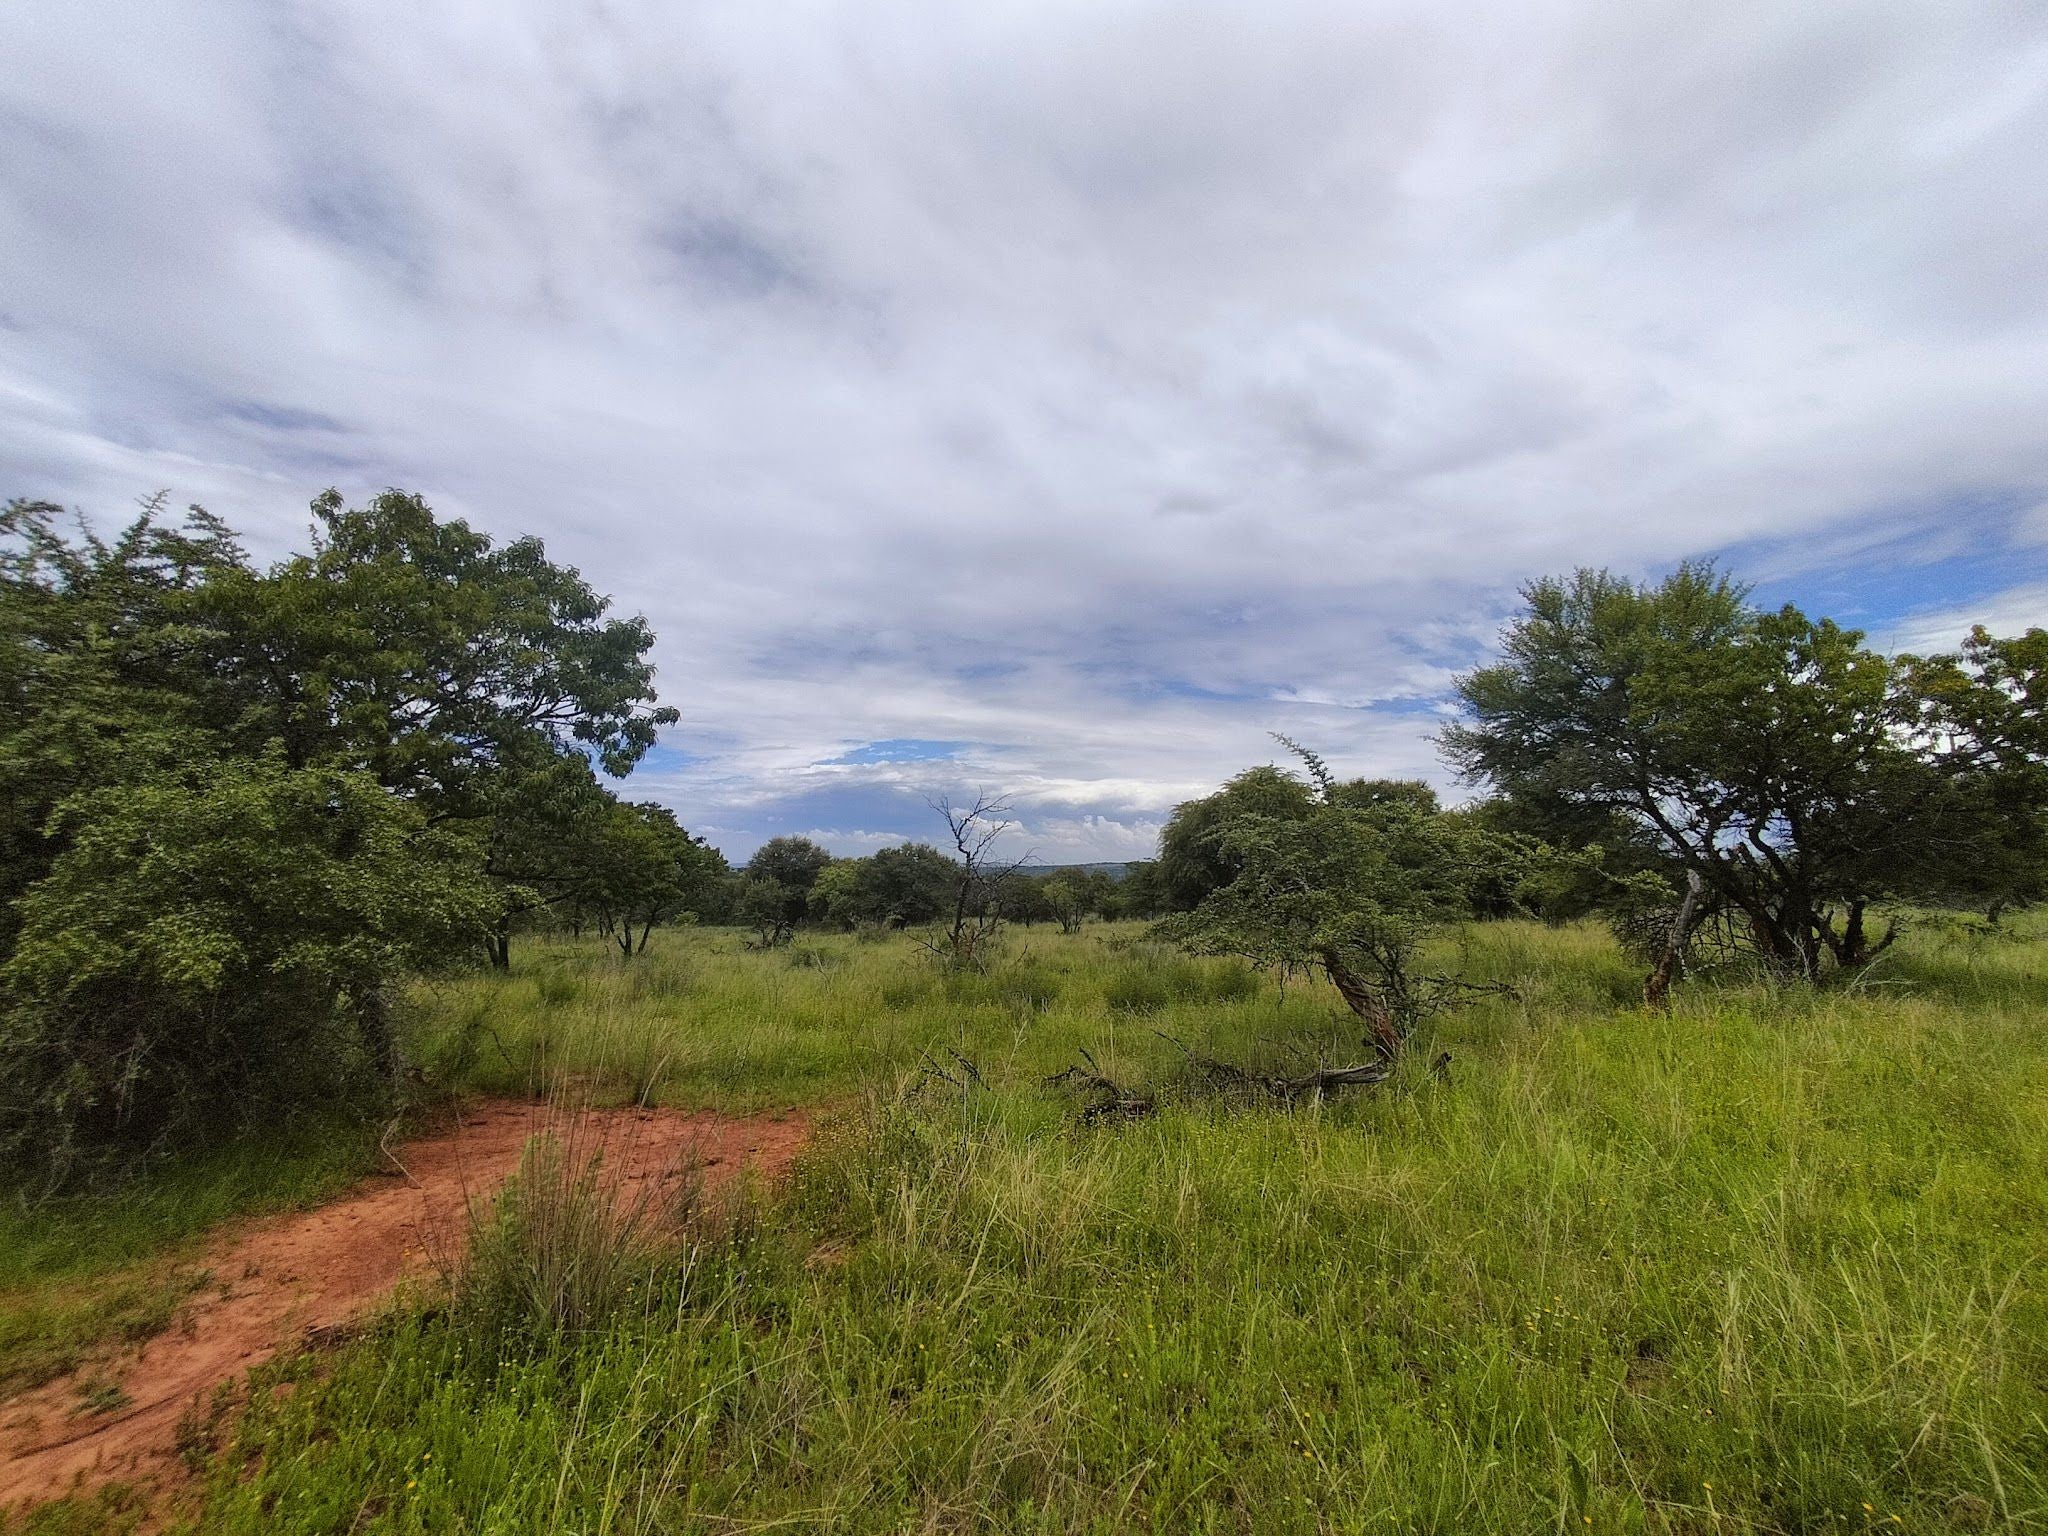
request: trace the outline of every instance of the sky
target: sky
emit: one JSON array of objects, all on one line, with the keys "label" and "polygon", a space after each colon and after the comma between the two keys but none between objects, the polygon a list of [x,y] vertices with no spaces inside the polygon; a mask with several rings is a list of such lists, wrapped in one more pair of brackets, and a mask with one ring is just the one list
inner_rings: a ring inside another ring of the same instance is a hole
[{"label": "sky", "polygon": [[1945,647],[1978,619],[2011,631],[2048,619],[2048,11],[2001,4],[1239,3],[553,0],[462,3],[19,0],[0,21],[0,494],[55,499],[109,523],[154,489],[226,515],[260,556],[303,546],[312,495],[403,487],[497,535],[530,533],[656,630],[660,692],[683,716],[621,792],[662,801],[735,858],[782,832],[850,854],[942,830],[927,798],[995,790],[1016,805],[1015,846],[1049,863],[1148,857],[1170,808],[1300,738],[1344,773],[1449,778],[1432,745],[1456,674],[1484,662],[1524,580],[1593,564],[1647,578],[1700,556],[1894,647]]}]

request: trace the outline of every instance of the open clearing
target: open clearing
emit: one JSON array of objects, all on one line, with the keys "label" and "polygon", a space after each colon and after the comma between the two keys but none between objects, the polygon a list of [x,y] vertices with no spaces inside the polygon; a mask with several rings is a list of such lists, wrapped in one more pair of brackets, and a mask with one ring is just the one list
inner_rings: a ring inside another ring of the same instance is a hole
[{"label": "open clearing", "polygon": [[[601,1098],[670,1105],[662,1126],[732,1125],[762,1168],[805,1146],[778,1183],[687,1235],[644,1294],[576,1328],[482,1325],[423,1289],[317,1350],[285,1349],[255,1367],[169,1505],[112,1485],[0,1524],[11,1536],[126,1531],[145,1519],[212,1536],[730,1530],[1308,1533],[2034,1531],[2048,1527],[2048,952],[2031,913],[1990,937],[1923,921],[1855,988],[1768,987],[1733,977],[1689,981],[1666,1014],[1643,1010],[1640,973],[1597,925],[1469,924],[1448,934],[1430,964],[1514,986],[1432,1022],[1386,1086],[1292,1109],[1224,1102],[1187,1081],[1189,1053],[1271,1068],[1360,1049],[1333,990],[1176,953],[1131,924],[1014,933],[986,974],[944,972],[901,937],[808,936],[788,951],[749,951],[734,930],[669,931],[629,962],[595,942],[528,943],[505,974],[427,987],[408,1049],[432,1079],[503,1098],[557,1071]],[[1158,1113],[1130,1124],[1081,1125],[1079,1096],[1047,1080],[1085,1050],[1116,1080],[1160,1090]],[[267,1314],[272,1345],[325,1316],[311,1282]],[[494,1169],[508,1168],[528,1126],[523,1108],[497,1120]],[[400,1207],[408,1192],[394,1176],[359,1197]],[[175,1396],[129,1373],[136,1408]],[[291,1222],[348,1228],[346,1203]],[[163,1446],[183,1407],[160,1406]]]},{"label": "open clearing", "polygon": [[[541,1106],[499,1100],[467,1106],[448,1128],[406,1143],[394,1156],[389,1174],[314,1210],[238,1224],[209,1243],[201,1263],[207,1279],[173,1326],[131,1354],[62,1375],[0,1406],[0,1508],[49,1499],[76,1485],[158,1476],[176,1455],[180,1419],[284,1347],[347,1327],[386,1300],[401,1282],[445,1265],[461,1251],[469,1202],[492,1191],[513,1171],[529,1138],[545,1130],[602,1146],[607,1162],[627,1181],[673,1179],[697,1159],[713,1181],[749,1168],[766,1175],[780,1171],[802,1143],[808,1122],[800,1115],[727,1116],[656,1109],[594,1109],[570,1118]],[[109,1407],[96,1413],[83,1399],[88,1383]]]}]

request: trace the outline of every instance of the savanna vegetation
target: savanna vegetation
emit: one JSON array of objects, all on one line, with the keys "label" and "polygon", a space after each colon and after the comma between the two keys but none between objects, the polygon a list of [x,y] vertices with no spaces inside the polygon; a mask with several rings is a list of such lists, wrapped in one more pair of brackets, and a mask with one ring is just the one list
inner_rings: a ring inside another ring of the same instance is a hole
[{"label": "savanna vegetation", "polygon": [[[405,1297],[362,1338],[280,1359],[188,1429],[194,1485],[170,1517],[207,1532],[2017,1530],[2048,1528],[2048,930],[2034,906],[2048,861],[2048,634],[1977,635],[1954,656],[1894,657],[1696,566],[1647,587],[1595,572],[1536,584],[1442,741],[1475,798],[1448,809],[1424,783],[1347,778],[1297,744],[1173,814],[1151,864],[1038,872],[1007,861],[1003,801],[938,802],[932,840],[844,860],[799,837],[774,838],[736,871],[665,811],[612,790],[670,720],[645,659],[653,639],[528,540],[501,546],[395,492],[356,512],[323,498],[312,550],[260,571],[204,513],[100,539],[34,503],[9,509],[0,604],[0,755],[9,857],[0,975],[1,1395],[169,1325],[194,1285],[193,1243],[228,1213],[323,1198],[364,1168],[411,1107],[452,1094],[580,1094],[642,1104],[809,1110],[819,1129],[791,1179],[725,1200],[615,1207],[598,1171],[537,1143],[442,1292]],[[14,1516],[12,1530],[119,1529],[144,1513],[113,1490]]]}]

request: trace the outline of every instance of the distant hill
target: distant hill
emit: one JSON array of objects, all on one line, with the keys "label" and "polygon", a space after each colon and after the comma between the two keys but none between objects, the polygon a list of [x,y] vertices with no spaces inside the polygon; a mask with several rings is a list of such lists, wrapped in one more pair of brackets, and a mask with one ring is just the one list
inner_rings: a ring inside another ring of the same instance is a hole
[{"label": "distant hill", "polygon": [[1062,872],[1089,873],[1101,872],[1116,880],[1123,880],[1128,873],[1129,861],[1106,861],[1102,862],[1067,864],[1044,864],[1032,863],[1022,866],[1023,871],[1034,876],[1047,876]]}]

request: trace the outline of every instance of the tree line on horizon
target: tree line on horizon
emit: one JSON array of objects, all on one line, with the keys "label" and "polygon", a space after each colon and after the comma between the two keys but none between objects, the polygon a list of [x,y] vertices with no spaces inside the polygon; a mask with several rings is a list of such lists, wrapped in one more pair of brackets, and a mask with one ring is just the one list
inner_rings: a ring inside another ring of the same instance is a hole
[{"label": "tree line on horizon", "polygon": [[198,509],[167,519],[161,497],[111,539],[39,501],[0,508],[0,1163],[59,1184],[218,1128],[308,1103],[387,1094],[402,1068],[396,1010],[408,977],[475,963],[507,967],[520,931],[597,929],[629,960],[668,921],[744,922],[770,947],[805,927],[923,931],[939,959],[985,966],[999,926],[1136,916],[1187,948],[1326,975],[1384,1055],[1465,983],[1418,970],[1424,944],[1445,922],[1478,916],[1607,917],[1647,964],[1646,997],[1659,1002],[1711,944],[1776,978],[1812,983],[1866,969],[1895,939],[1897,908],[1918,903],[1998,914],[2039,898],[2048,867],[2048,633],[1973,635],[1952,655],[1886,657],[1829,620],[1755,607],[1743,585],[1703,564],[1643,585],[1597,570],[1531,583],[1494,663],[1458,680],[1463,712],[1440,746],[1479,799],[1450,810],[1420,781],[1338,779],[1313,750],[1285,741],[1301,771],[1259,765],[1171,814],[1155,861],[1039,875],[992,858],[999,805],[941,806],[955,851],[915,842],[844,860],[802,837],[771,838],[738,870],[661,806],[613,792],[678,712],[657,702],[646,621],[610,616],[608,601],[531,538],[500,543],[391,490],[352,510],[332,491],[315,500],[310,548],[258,569],[223,522]]}]

